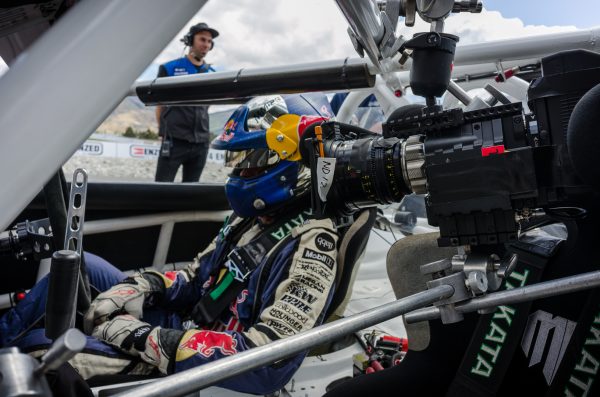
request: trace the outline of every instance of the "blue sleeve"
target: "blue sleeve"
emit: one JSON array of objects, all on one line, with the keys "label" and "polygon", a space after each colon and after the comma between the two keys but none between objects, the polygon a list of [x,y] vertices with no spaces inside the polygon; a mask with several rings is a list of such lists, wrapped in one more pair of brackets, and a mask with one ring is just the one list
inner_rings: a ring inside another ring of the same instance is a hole
[{"label": "blue sleeve", "polygon": [[208,279],[207,273],[198,270],[207,265],[212,255],[204,255],[188,266],[184,269],[179,271],[170,271],[162,273],[152,271],[143,273],[146,279],[152,278],[156,282],[160,283],[164,288],[163,293],[158,300],[150,305],[165,308],[171,311],[177,311],[191,309],[200,299],[203,295],[204,289],[204,285]]},{"label": "blue sleeve", "polygon": [[[162,306],[171,310],[184,310],[193,306],[202,296],[202,286],[203,282],[196,276],[189,280],[180,272],[176,272],[175,278],[172,280],[172,284],[165,289],[165,294],[161,303]],[[165,275],[167,277],[171,277],[168,271]]]},{"label": "blue sleeve", "polygon": [[221,234],[220,232],[203,251],[198,254],[192,263],[182,270],[166,272],[164,274],[157,272],[147,272],[161,279],[164,286],[164,292],[158,304],[166,309],[176,311],[190,309],[199,301],[208,287],[207,282],[211,281],[211,277],[219,263],[219,259],[223,251],[227,249],[228,245],[223,243]]}]

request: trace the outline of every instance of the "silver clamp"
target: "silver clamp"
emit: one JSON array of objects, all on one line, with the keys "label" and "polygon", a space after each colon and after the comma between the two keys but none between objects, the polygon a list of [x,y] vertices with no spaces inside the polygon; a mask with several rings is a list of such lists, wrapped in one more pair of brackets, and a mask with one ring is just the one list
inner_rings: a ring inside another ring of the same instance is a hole
[{"label": "silver clamp", "polygon": [[[451,297],[434,303],[439,308],[441,320],[445,324],[458,322],[463,320],[463,314],[455,309],[455,303],[463,302],[498,289],[505,278],[513,271],[518,259],[517,254],[512,254],[501,261],[497,255],[467,254],[454,255],[451,259],[446,259],[422,265],[420,269],[422,275],[432,275],[432,280],[427,282],[427,288],[431,289],[440,285],[449,285],[453,287],[455,292]],[[491,312],[496,309],[480,309],[478,313],[483,314]]]}]

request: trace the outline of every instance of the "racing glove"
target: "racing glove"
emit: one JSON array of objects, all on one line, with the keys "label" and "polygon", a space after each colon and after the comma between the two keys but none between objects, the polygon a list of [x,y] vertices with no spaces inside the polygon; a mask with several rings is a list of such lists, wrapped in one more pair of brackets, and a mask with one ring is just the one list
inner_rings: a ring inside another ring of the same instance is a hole
[{"label": "racing glove", "polygon": [[128,278],[104,292],[98,295],[92,303],[84,316],[84,330],[88,335],[92,333],[94,327],[112,318],[113,316],[126,313],[138,319],[142,317],[143,312],[143,308],[151,306],[156,299],[146,299],[151,296],[155,298],[164,292],[164,284],[159,276],[153,273],[144,273],[144,274]]},{"label": "racing glove", "polygon": [[120,315],[109,321],[105,322],[98,326],[93,331],[92,336],[132,356],[139,357],[144,361],[157,367],[162,373],[167,374],[171,360],[175,355],[178,344],[184,333],[183,331],[162,328],[153,326],[137,319],[130,315]]}]

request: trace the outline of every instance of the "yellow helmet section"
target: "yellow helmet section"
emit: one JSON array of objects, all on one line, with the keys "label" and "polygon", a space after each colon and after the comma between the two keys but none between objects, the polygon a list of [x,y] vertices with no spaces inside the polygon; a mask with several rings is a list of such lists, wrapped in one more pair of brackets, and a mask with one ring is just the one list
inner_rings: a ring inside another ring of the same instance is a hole
[{"label": "yellow helmet section", "polygon": [[299,137],[298,128],[301,118],[300,116],[292,114],[286,114],[279,117],[272,123],[271,127],[266,130],[266,139],[268,147],[279,155],[281,159],[291,161],[299,161],[301,157],[299,149]]}]

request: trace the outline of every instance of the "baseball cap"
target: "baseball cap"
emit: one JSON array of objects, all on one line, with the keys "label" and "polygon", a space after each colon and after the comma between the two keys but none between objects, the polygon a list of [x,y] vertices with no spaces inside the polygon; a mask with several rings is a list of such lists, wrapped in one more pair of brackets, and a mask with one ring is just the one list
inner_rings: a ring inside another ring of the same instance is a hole
[{"label": "baseball cap", "polygon": [[191,35],[195,35],[197,33],[203,31],[207,31],[212,35],[213,39],[219,36],[219,32],[218,31],[214,29],[209,27],[206,23],[202,22],[195,25],[191,26],[189,32]]}]

